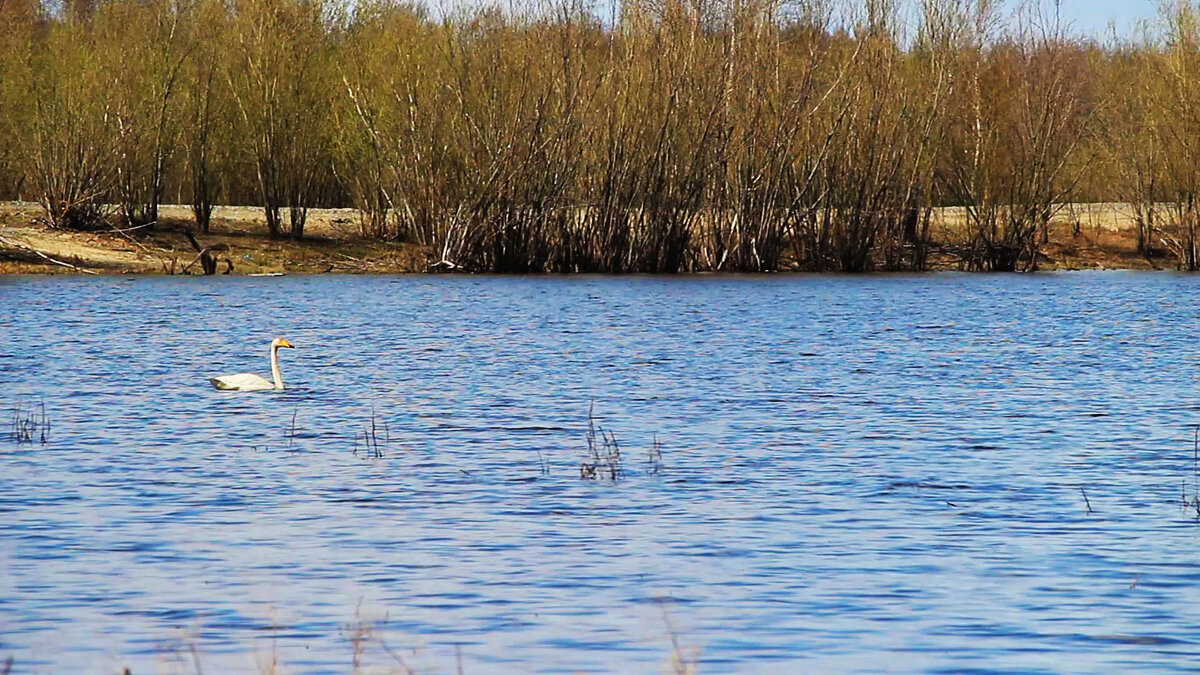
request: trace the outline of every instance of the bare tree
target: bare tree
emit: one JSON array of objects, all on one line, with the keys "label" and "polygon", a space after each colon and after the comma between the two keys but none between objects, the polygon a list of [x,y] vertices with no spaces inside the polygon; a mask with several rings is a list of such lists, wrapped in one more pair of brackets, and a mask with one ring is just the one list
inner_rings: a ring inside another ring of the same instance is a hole
[{"label": "bare tree", "polygon": [[992,7],[982,0],[965,3],[972,9],[959,74],[964,83],[956,111],[947,170],[950,192],[965,208],[968,231],[967,268],[1000,271],[1037,268],[1044,229],[1074,190],[1083,168],[1069,163],[1089,131],[1084,98],[1086,79],[1081,55],[1071,47],[1056,16],[1047,24],[1034,21],[1033,5],[1027,5],[1014,33],[992,43]]},{"label": "bare tree", "polygon": [[1190,0],[1177,0],[1162,7],[1168,41],[1162,71],[1161,97],[1157,109],[1160,113],[1156,122],[1162,146],[1167,186],[1164,190],[1168,221],[1156,231],[1177,258],[1180,267],[1189,271],[1200,271],[1200,205],[1196,202],[1200,194],[1200,9]]},{"label": "bare tree", "polygon": [[43,37],[31,45],[25,70],[31,105],[28,134],[29,139],[23,159],[29,172],[29,181],[52,226],[79,229],[95,228],[102,225],[107,214],[106,204],[115,184],[114,112],[108,99],[93,94],[107,85],[107,76],[96,36],[81,22],[52,25]]},{"label": "bare tree", "polygon": [[182,136],[186,153],[186,182],[190,189],[191,208],[197,228],[204,234],[210,231],[212,213],[220,192],[220,172],[232,172],[232,167],[219,161],[227,154],[222,147],[233,141],[229,116],[228,94],[219,75],[222,67],[221,37],[227,34],[229,18],[220,2],[214,1],[200,2],[195,9],[196,23],[192,37],[194,48],[186,63],[184,94],[180,117],[183,121]]},{"label": "bare tree", "polygon": [[1121,44],[1114,47],[1101,83],[1103,99],[1108,103],[1097,116],[1098,131],[1111,173],[1105,176],[1114,195],[1128,204],[1133,211],[1137,252],[1148,256],[1153,248],[1153,236],[1163,225],[1162,203],[1165,189],[1163,141],[1160,135],[1160,106],[1169,106],[1163,99],[1163,79],[1156,47],[1145,38],[1141,43]]},{"label": "bare tree", "polygon": [[[117,195],[127,226],[143,226],[157,224],[159,207],[164,193],[169,163],[177,143],[179,127],[175,98],[181,72],[190,49],[183,23],[190,19],[182,10],[162,3],[113,3],[103,7],[104,23],[103,40],[115,52],[111,56],[114,84],[114,118],[117,134]],[[130,33],[139,34],[140,40],[122,39]]]},{"label": "bare tree", "polygon": [[288,209],[291,238],[302,239],[308,211],[316,202],[330,170],[328,133],[329,92],[328,69],[331,47],[327,39],[326,12],[332,9],[323,3],[297,0],[247,0],[241,4],[232,25],[233,55],[224,74],[243,125],[242,133],[253,153],[261,199],[271,237],[283,236],[282,209]]}]

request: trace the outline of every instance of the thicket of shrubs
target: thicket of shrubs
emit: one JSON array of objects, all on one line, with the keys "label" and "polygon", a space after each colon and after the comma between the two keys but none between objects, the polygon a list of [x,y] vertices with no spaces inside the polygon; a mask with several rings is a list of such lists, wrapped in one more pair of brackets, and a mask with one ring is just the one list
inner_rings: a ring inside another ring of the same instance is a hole
[{"label": "thicket of shrubs", "polygon": [[272,236],[303,237],[307,209],[320,205],[361,208],[363,236],[420,242],[439,260],[467,270],[510,272],[671,272],[693,270],[772,271],[787,263],[804,270],[924,269],[932,248],[931,209],[963,206],[965,224],[949,242],[968,270],[1007,270],[1034,267],[1050,217],[1071,200],[1123,201],[1134,205],[1142,249],[1167,245],[1187,269],[1199,268],[1197,196],[1200,184],[1200,13],[1190,0],[1165,6],[1159,22],[1138,37],[1104,43],[1076,36],[1032,5],[1002,16],[990,0],[920,0],[915,7],[888,0],[833,5],[829,0],[633,0],[603,19],[575,0],[524,9],[484,7],[435,18],[424,5],[387,0],[70,0],[62,6],[0,0],[0,197],[38,199],[54,226],[76,228],[153,225],[163,202],[191,203],[198,229],[206,232],[214,204],[261,204]]}]

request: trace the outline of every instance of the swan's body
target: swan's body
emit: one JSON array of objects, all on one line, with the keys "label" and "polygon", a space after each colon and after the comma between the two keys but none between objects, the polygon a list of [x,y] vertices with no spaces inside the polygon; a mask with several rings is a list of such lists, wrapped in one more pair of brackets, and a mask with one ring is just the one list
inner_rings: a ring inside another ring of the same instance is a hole
[{"label": "swan's body", "polygon": [[284,386],[277,386],[271,381],[256,374],[248,373],[241,373],[210,378],[210,382],[219,390],[253,391],[262,390],[283,390]]},{"label": "swan's body", "polygon": [[290,342],[281,338],[276,338],[271,342],[270,351],[270,357],[272,381],[255,374],[245,373],[226,375],[210,378],[210,382],[219,390],[253,391],[264,390],[284,390],[284,386],[278,361],[278,348],[293,348]]}]

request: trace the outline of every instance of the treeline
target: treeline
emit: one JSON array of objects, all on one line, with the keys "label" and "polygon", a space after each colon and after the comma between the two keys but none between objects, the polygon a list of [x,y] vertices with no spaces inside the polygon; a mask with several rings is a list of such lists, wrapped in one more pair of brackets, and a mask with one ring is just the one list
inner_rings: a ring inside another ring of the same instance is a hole
[{"label": "treeline", "polygon": [[[444,267],[497,272],[583,272],[774,271],[786,266],[811,271],[921,270],[932,253],[951,252],[966,270],[1007,270],[1035,268],[1052,217],[1071,200],[1123,201],[1134,205],[1142,251],[1166,245],[1186,269],[1200,269],[1200,26],[1191,0],[1165,6],[1155,30],[1115,45],[1077,37],[1033,5],[1002,15],[991,0],[926,0],[904,7],[894,0],[867,0],[839,10],[827,0],[631,0],[603,19],[575,0],[527,9],[483,7],[434,18],[424,5],[385,0],[71,0],[61,5],[0,1],[0,196],[37,199],[53,226],[74,228],[154,226],[162,202],[191,203],[197,229],[207,231],[215,204],[261,204],[271,236],[303,238],[308,208],[357,206],[364,236],[418,242]],[[933,213],[941,206],[961,206],[962,226],[935,231]]]}]

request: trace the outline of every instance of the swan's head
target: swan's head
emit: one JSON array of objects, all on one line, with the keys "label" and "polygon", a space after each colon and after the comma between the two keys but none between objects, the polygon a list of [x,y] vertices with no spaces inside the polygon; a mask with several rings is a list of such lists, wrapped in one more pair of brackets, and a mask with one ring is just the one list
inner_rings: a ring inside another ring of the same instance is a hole
[{"label": "swan's head", "polygon": [[281,338],[276,338],[271,341],[271,346],[273,349],[284,348],[294,348],[292,344],[288,340]]}]

